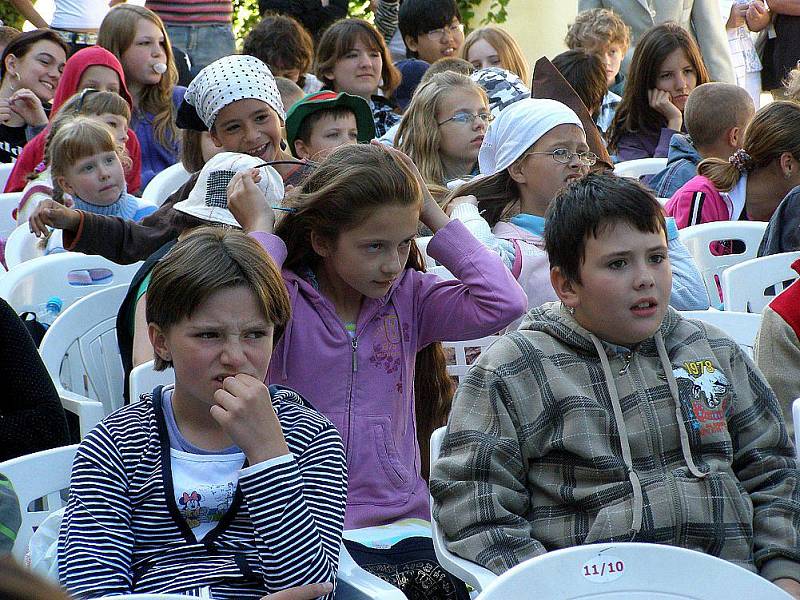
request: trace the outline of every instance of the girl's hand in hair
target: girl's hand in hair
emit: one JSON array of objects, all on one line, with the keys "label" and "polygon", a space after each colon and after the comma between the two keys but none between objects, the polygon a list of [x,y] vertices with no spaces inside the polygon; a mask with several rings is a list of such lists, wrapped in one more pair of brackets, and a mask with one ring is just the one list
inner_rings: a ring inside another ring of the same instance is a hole
[{"label": "girl's hand in hair", "polygon": [[215,405],[210,408],[211,415],[236,445],[245,453],[251,466],[289,453],[279,422],[272,405],[268,389],[264,383],[251,375],[240,373],[224,379],[222,388],[215,391],[214,396]]},{"label": "girl's hand in hair", "polygon": [[464,204],[470,204],[478,207],[478,201],[475,195],[468,195],[466,196],[458,196],[451,199],[447,204],[444,210],[448,216],[451,215],[452,211],[457,205]]},{"label": "girl's hand in hair", "polygon": [[29,218],[29,225],[30,231],[38,237],[44,237],[50,234],[50,228],[66,230],[76,232],[80,224],[81,219],[80,215],[80,211],[69,208],[53,200],[44,200],[38,204]]},{"label": "girl's hand in hair", "polygon": [[284,590],[263,596],[260,600],[314,600],[320,597],[328,594],[333,591],[333,583],[327,582],[289,588]]},{"label": "girl's hand in hair", "polygon": [[372,140],[372,144],[389,152],[407,167],[420,186],[422,191],[423,199],[423,205],[420,217],[420,221],[431,230],[434,234],[451,220],[445,213],[433,197],[428,187],[414,162],[405,154],[399,150],[385,145],[376,140]]},{"label": "girl's hand in hair", "polygon": [[256,184],[260,182],[261,176],[257,168],[248,170],[237,172],[227,186],[228,208],[246,233],[257,231],[272,233],[274,227],[275,217],[273,209],[267,202],[265,195]]},{"label": "girl's hand in hair", "polygon": [[648,92],[649,105],[667,119],[669,128],[679,132],[683,123],[683,116],[679,108],[672,103],[668,92],[657,89],[650,89]]},{"label": "girl's hand in hair", "polygon": [[31,90],[23,88],[14,93],[8,100],[10,109],[25,121],[27,125],[37,127],[46,126],[48,122],[47,114],[45,112],[41,101]]}]

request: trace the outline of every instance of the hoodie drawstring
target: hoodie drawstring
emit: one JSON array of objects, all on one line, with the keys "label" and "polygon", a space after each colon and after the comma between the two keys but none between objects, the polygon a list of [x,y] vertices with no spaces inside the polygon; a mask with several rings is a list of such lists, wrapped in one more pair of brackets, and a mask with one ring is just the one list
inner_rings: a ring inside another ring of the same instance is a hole
[{"label": "hoodie drawstring", "polygon": [[610,367],[609,361],[602,343],[593,333],[589,335],[598,353],[603,369],[620,438],[620,442],[623,458],[628,474],[628,478],[632,486],[633,496],[633,512],[631,528],[636,534],[640,531],[642,524],[643,502],[643,493],[640,480],[633,468],[630,445],[613,373]]}]

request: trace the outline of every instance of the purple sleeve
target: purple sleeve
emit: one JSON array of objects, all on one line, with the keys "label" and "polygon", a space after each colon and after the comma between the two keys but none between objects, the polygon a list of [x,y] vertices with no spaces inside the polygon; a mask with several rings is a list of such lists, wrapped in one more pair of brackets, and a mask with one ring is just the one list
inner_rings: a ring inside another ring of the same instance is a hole
[{"label": "purple sleeve", "polygon": [[273,234],[264,232],[251,232],[249,235],[257,241],[267,252],[273,259],[280,270],[287,256],[287,249],[285,243],[277,236]]},{"label": "purple sleeve", "polygon": [[662,128],[660,132],[658,143],[652,156],[659,158],[668,156],[669,146],[673,135],[679,132],[669,128]]},{"label": "purple sleeve", "polygon": [[460,221],[452,220],[433,237],[427,248],[428,254],[442,264],[455,276],[456,280],[443,280],[433,274],[417,273],[417,322],[419,333],[419,347],[422,348],[435,341],[454,341],[478,338],[498,332],[527,311],[527,297],[509,270],[504,265],[501,258],[475,238]]}]

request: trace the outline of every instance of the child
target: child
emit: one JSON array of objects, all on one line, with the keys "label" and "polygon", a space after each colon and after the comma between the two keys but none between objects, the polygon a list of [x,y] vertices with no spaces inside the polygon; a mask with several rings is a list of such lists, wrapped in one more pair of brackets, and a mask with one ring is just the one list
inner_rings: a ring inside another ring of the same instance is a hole
[{"label": "child", "polygon": [[720,158],[707,158],[700,162],[697,169],[698,175],[690,180],[675,193],[665,207],[667,214],[675,217],[679,228],[712,221],[741,220],[769,221],[781,200],[800,182],[800,138],[800,105],[787,101],[777,101],[759,110],[745,130],[741,148],[732,154],[728,160]]},{"label": "child", "polygon": [[[53,186],[53,201],[64,204],[64,194],[69,194],[73,209],[138,221],[157,210],[155,205],[127,193],[122,162],[128,158],[121,155],[122,150],[109,127],[87,117],[75,117],[62,125],[49,139],[45,160],[50,167]],[[45,254],[63,250],[61,236],[50,236]]]},{"label": "child", "polygon": [[127,85],[133,98],[133,115],[131,124],[141,144],[142,163],[141,176],[142,188],[146,187],[153,176],[179,161],[177,132],[175,124],[177,109],[181,102],[186,88],[176,85],[178,74],[169,40],[163,22],[155,13],[144,7],[131,4],[119,4],[107,13],[100,27],[97,45],[107,49],[117,57],[123,66]]},{"label": "child", "polygon": [[[411,518],[429,520],[428,491],[420,469],[421,457],[417,439],[429,440],[430,432],[447,416],[450,384],[437,341],[477,338],[497,331],[521,315],[527,304],[523,293],[501,262],[458,222],[450,221],[427,192],[421,177],[407,157],[376,144],[348,145],[337,149],[309,176],[290,205],[298,210],[284,215],[275,228],[275,236],[258,237],[283,269],[283,276],[290,293],[293,315],[271,361],[268,381],[293,386],[338,427],[347,448],[349,478],[346,529],[388,524]],[[272,231],[274,218],[263,198],[240,172],[229,185],[229,207],[245,231]],[[422,585],[423,578],[438,587],[450,581],[435,562],[430,539],[413,538],[416,549],[403,560],[399,549],[387,550],[394,562],[413,563],[418,550],[420,559],[403,587]],[[435,232],[427,251],[454,274],[455,279],[447,281],[421,271],[413,243],[419,220]],[[245,198],[252,198],[257,210],[245,211]],[[425,564],[437,570],[426,576]]]},{"label": "child", "polygon": [[460,53],[461,57],[470,62],[476,70],[484,69],[490,67],[498,67],[516,74],[522,81],[527,83],[531,81],[531,71],[526,58],[514,37],[503,29],[494,25],[489,25],[472,30],[465,40]]},{"label": "child", "polygon": [[[562,188],[585,176],[598,158],[590,151],[580,118],[565,105],[554,100],[540,99],[523,99],[505,109],[491,125],[479,157],[482,176],[458,188],[448,206],[452,217],[461,220],[475,236],[500,255],[504,263],[527,293],[528,308],[535,308],[546,302],[556,300],[556,294],[550,282],[548,257],[544,249],[545,216],[553,200]],[[680,309],[708,309],[708,299],[702,279],[688,252],[678,239],[675,223],[670,227],[669,246],[677,271],[671,298],[673,305]]]},{"label": "child", "polygon": [[288,112],[286,118],[286,127],[287,141],[294,156],[305,160],[321,161],[336,148],[344,144],[367,143],[375,137],[375,129],[371,111],[366,101],[361,97],[327,91],[323,91],[307,96],[292,107]]},{"label": "child", "polygon": [[313,41],[304,27],[295,19],[289,16],[280,14],[266,14],[247,35],[244,41],[242,52],[260,59],[267,64],[275,77],[284,77],[296,83],[307,95],[321,90],[322,82],[309,72],[314,55]]},{"label": "child", "polygon": [[431,482],[435,516],[441,525],[450,551],[499,573],[544,552],[584,544],[629,541],[671,544],[714,555],[760,574],[800,598],[798,547],[800,543],[800,470],[773,392],[739,346],[712,327],[684,318],[668,306],[671,278],[663,213],[653,194],[634,180],[592,173],[564,190],[550,208],[545,236],[553,286],[561,300],[530,311],[519,330],[506,335],[482,353],[455,399],[440,457],[433,467]]},{"label": "child", "polygon": [[321,37],[317,50],[315,68],[315,74],[323,83],[324,88],[359,96],[363,98],[369,103],[372,110],[377,136],[383,135],[389,128],[400,120],[400,116],[394,111],[396,107],[391,98],[400,81],[400,73],[392,63],[383,38],[373,25],[361,19],[343,19],[330,26]]},{"label": "child", "polygon": [[275,77],[275,82],[280,94],[283,105],[287,111],[297,102],[304,98],[306,94],[303,91],[295,82],[283,77]]},{"label": "child", "polygon": [[596,123],[607,90],[606,77],[606,71],[602,62],[596,55],[588,53],[582,50],[568,50],[553,58],[552,63],[575,91]]},{"label": "child", "polygon": [[[92,46],[78,51],[67,60],[53,99],[51,114],[51,121],[55,118],[66,101],[84,89],[113,92],[122,96],[132,111],[132,100],[126,86],[123,69],[118,59],[109,51],[97,46]],[[29,174],[39,172],[44,154],[45,141],[49,133],[49,126],[25,145],[13,169],[5,188],[6,192],[20,191],[25,187]],[[141,188],[141,149],[135,133],[131,130],[124,144],[132,165],[126,171],[126,181],[130,192],[135,193]]]},{"label": "child", "polygon": [[407,57],[420,59],[431,64],[441,58],[457,56],[464,42],[464,30],[458,6],[455,0],[405,0],[401,3],[398,19],[398,23],[407,51]]},{"label": "child", "polygon": [[477,173],[478,155],[487,127],[492,118],[485,92],[467,76],[452,72],[438,73],[418,88],[404,116],[397,133],[396,147],[413,160],[420,171],[426,183],[430,185],[443,186],[449,181]]},{"label": "child", "polygon": [[598,8],[579,12],[574,22],[568,29],[565,42],[570,50],[582,49],[599,57],[605,66],[606,84],[607,89],[602,102],[600,111],[595,121],[604,134],[611,125],[625,85],[625,77],[619,70],[630,43],[630,29],[622,19],[611,10]]},{"label": "child", "polygon": [[650,29],[642,36],[634,52],[624,93],[607,136],[610,151],[615,152],[617,160],[622,161],[651,157],[666,157],[669,144],[673,134],[683,129],[683,111],[690,92],[698,85],[708,82],[709,77],[697,44],[690,34],[675,23],[665,23]]},{"label": "child", "polygon": [[696,175],[697,164],[704,158],[714,157],[726,160],[741,147],[744,131],[754,114],[754,106],[751,98],[744,89],[736,85],[717,82],[710,82],[696,87],[689,95],[684,113],[687,135],[675,133],[670,143],[667,166],[648,181],[648,185],[659,198],[669,198],[681,187]]},{"label": "child", "polygon": [[273,345],[290,316],[289,300],[275,265],[255,241],[237,231],[203,228],[187,236],[154,269],[148,289],[147,316],[157,369],[175,368],[175,382],[108,416],[80,444],[73,467],[69,501],[61,528],[58,551],[60,581],[73,593],[87,598],[130,593],[181,593],[196,596],[255,599],[290,586],[335,581],[346,493],[345,459],[341,439],[333,426],[290,389],[264,385]]}]

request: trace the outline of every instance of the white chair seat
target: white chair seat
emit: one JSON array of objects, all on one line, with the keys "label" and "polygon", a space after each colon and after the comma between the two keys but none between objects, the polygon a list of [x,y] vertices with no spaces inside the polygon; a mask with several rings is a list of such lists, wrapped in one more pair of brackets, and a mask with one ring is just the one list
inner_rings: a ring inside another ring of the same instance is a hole
[{"label": "white chair seat", "polygon": [[761,313],[764,307],[778,294],[784,289],[784,282],[789,283],[797,279],[798,275],[791,267],[792,263],[800,258],[800,252],[788,252],[750,259],[728,268],[722,273],[721,280],[725,309],[735,311]]},{"label": "white chair seat", "polygon": [[620,162],[614,166],[614,174],[621,177],[628,177],[638,179],[643,176],[656,174],[665,168],[667,163],[667,158],[644,158]]},{"label": "white chair seat", "polygon": [[7,239],[13,230],[17,227],[17,220],[12,216],[12,212],[17,209],[24,193],[20,192],[14,192],[12,193],[0,193],[0,238]]},{"label": "white chair seat", "polygon": [[35,258],[43,256],[45,251],[44,245],[44,241],[34,235],[30,230],[28,224],[22,224],[13,230],[6,241],[5,252],[6,265],[10,269],[22,263]]},{"label": "white chair seat", "polygon": [[704,311],[679,311],[684,318],[701,320],[720,329],[740,346],[752,359],[754,345],[761,323],[761,314],[717,310],[711,309]]},{"label": "white chair seat", "polygon": [[169,368],[162,371],[154,371],[154,361],[152,360],[134,367],[131,371],[129,377],[129,397],[131,402],[138,401],[142,393],[149,393],[156,387],[160,385],[168,385],[174,383],[175,378],[173,369]]},{"label": "white chair seat", "polygon": [[0,192],[3,191],[9,178],[14,166],[14,163],[0,163]]}]

